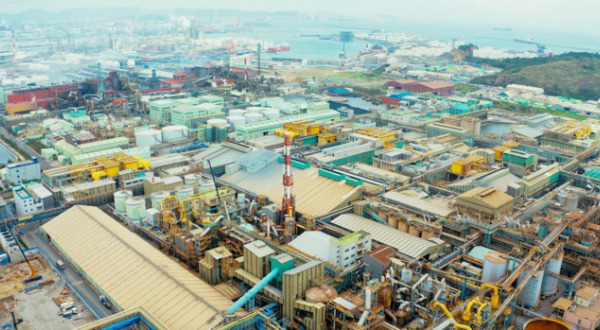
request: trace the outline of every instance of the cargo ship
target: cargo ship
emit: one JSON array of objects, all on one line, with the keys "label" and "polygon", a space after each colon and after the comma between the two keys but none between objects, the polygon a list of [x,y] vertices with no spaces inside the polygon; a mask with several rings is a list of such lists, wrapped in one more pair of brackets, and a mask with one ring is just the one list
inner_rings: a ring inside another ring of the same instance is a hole
[{"label": "cargo ship", "polygon": [[289,51],[291,47],[290,46],[286,44],[282,44],[282,45],[267,48],[267,52],[272,53],[276,53],[284,51]]}]

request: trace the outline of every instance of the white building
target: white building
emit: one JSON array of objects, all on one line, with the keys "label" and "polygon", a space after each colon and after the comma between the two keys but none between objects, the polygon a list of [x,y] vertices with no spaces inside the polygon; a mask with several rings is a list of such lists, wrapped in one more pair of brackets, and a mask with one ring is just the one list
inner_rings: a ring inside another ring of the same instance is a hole
[{"label": "white building", "polygon": [[303,252],[336,265],[344,270],[357,264],[359,258],[363,253],[371,250],[372,243],[370,234],[362,231],[358,231],[348,235],[338,238],[332,236],[320,231],[308,231],[303,233],[289,243],[289,245]]},{"label": "white building", "polygon": [[12,184],[17,185],[25,181],[36,180],[41,180],[41,169],[40,164],[37,158],[34,157],[29,160],[24,161],[7,165],[7,176],[8,182]]},{"label": "white building", "polygon": [[14,187],[13,190],[14,203],[16,208],[17,216],[22,216],[40,212],[44,210],[43,201],[40,199],[35,197],[24,188],[22,187]]},{"label": "white building", "polygon": [[510,84],[505,87],[509,91],[514,91],[518,93],[531,93],[535,95],[540,95],[544,94],[544,89],[542,88],[530,86],[515,84]]}]

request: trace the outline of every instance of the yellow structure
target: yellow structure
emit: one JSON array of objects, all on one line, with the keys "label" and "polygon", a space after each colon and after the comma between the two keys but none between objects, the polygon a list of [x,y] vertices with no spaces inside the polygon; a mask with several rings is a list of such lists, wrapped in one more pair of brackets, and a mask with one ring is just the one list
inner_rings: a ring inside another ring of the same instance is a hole
[{"label": "yellow structure", "polygon": [[385,149],[393,148],[395,146],[394,143],[397,139],[396,133],[395,132],[380,128],[365,128],[357,130],[357,133],[371,137],[379,139],[381,141],[384,148]]},{"label": "yellow structure", "polygon": [[143,169],[150,169],[150,161],[137,156],[130,156],[124,153],[119,153],[112,156],[95,158],[92,162],[83,164],[75,165],[71,166],[76,168],[79,170],[88,170],[94,181],[97,181],[109,177],[113,177],[118,175],[119,171],[130,169],[135,171]]},{"label": "yellow structure", "polygon": [[478,172],[483,171],[488,169],[487,163],[483,157],[475,155],[471,156],[461,159],[459,159],[453,162],[450,169],[450,172],[458,175],[465,176],[472,174],[474,172]]},{"label": "yellow structure", "polygon": [[325,127],[321,126],[321,124],[310,121],[294,121],[296,122],[284,123],[281,129],[277,129],[274,131],[275,135],[283,137],[285,135],[286,131],[292,140],[296,137],[300,137],[310,135],[315,135],[325,131]]},{"label": "yellow structure", "polygon": [[565,140],[578,140],[588,137],[592,132],[592,127],[590,124],[574,121],[567,121],[556,125],[549,129],[545,130],[545,135],[547,135],[559,137]]},{"label": "yellow structure", "polygon": [[322,145],[335,142],[337,137],[335,133],[327,132],[323,132],[318,135],[318,145]]},{"label": "yellow structure", "polygon": [[496,146],[491,149],[495,152],[495,158],[498,160],[502,160],[503,156],[503,154],[506,150],[518,148],[519,144],[520,143],[513,141],[506,141],[508,142],[504,142],[501,146]]}]

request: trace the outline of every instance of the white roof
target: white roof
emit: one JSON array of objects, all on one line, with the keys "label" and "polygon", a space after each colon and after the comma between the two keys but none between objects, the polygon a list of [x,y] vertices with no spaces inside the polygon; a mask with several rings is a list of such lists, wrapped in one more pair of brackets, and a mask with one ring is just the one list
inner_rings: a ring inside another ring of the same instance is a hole
[{"label": "white roof", "polygon": [[103,212],[97,207],[76,205],[41,227],[46,232],[60,249],[85,275],[123,310],[141,306],[169,329],[206,329],[214,327],[223,320],[222,312],[230,306],[231,302],[205,282]]},{"label": "white roof", "polygon": [[363,217],[352,214],[343,214],[331,221],[331,223],[338,226],[354,232],[361,230],[371,234],[372,239],[378,242],[389,246],[395,249],[400,253],[415,259],[426,255],[432,251],[429,251],[440,244],[433,241],[420,238],[398,230],[391,227]]}]

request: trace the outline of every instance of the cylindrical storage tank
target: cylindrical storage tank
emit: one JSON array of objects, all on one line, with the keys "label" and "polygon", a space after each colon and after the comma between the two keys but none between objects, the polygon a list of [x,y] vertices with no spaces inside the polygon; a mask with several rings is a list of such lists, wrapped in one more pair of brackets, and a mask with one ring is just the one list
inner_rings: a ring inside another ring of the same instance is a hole
[{"label": "cylindrical storage tank", "polygon": [[228,115],[227,120],[231,126],[235,127],[233,128],[238,128],[242,126],[246,123],[246,118],[243,116],[229,116]]},{"label": "cylindrical storage tank", "polygon": [[121,190],[123,191],[118,191],[113,194],[114,198],[115,208],[118,212],[123,213],[127,212],[126,211],[126,205],[125,203],[127,199],[132,198],[133,195],[131,190]]},{"label": "cylindrical storage tank", "polygon": [[151,146],[157,145],[162,143],[162,136],[161,131],[152,129],[138,131],[134,133],[136,141],[136,144],[138,147]]},{"label": "cylindrical storage tank", "polygon": [[386,286],[379,290],[377,298],[378,299],[378,303],[384,307],[385,308],[390,308],[393,294],[393,288],[390,286]]},{"label": "cylindrical storage tank", "polygon": [[188,186],[192,186],[197,185],[201,178],[198,175],[194,174],[188,174],[184,176],[184,185]]},{"label": "cylindrical storage tank", "polygon": [[180,125],[175,125],[173,126],[168,126],[163,128],[162,131],[162,137],[164,142],[168,142],[180,140],[185,139],[188,137],[188,129],[186,126]]},{"label": "cylindrical storage tank", "polygon": [[[526,307],[532,307],[536,306],[539,300],[541,294],[541,290],[544,274],[544,270],[538,270],[537,273],[533,274],[527,283],[519,294],[517,299],[517,303]],[[519,278],[517,280],[517,285],[520,285],[525,278],[529,273],[529,269],[520,274]]]},{"label": "cylindrical storage tank", "polygon": [[158,191],[160,192],[155,192],[151,194],[151,206],[159,211],[162,210],[162,203],[163,199],[171,195],[168,192],[164,191]]},{"label": "cylindrical storage tank", "polygon": [[305,296],[307,301],[313,303],[323,303],[325,304],[330,301],[336,298],[338,292],[334,288],[327,286],[315,286],[317,287],[312,287],[306,290]]},{"label": "cylindrical storage tank", "polygon": [[207,122],[207,126],[225,126],[227,125],[227,121],[224,119],[218,118],[214,118],[212,119],[208,119]]},{"label": "cylindrical storage tank", "polygon": [[388,217],[388,224],[393,228],[397,228],[398,220],[396,217],[392,216]]},{"label": "cylindrical storage tank", "polygon": [[485,254],[484,259],[483,268],[481,278],[482,281],[488,283],[495,283],[499,280],[504,276],[505,276],[507,271],[508,261],[497,252],[495,251],[490,251]]},{"label": "cylindrical storage tank", "polygon": [[201,193],[209,190],[214,189],[214,183],[209,180],[205,179],[203,179],[199,181],[198,186],[198,193]]},{"label": "cylindrical storage tank", "polygon": [[250,123],[262,120],[262,114],[258,113],[249,113],[245,115],[245,117],[246,123]]},{"label": "cylindrical storage tank", "polygon": [[556,319],[544,318],[538,318],[536,319],[532,319],[526,322],[523,328],[525,330],[569,330],[570,326]]},{"label": "cylindrical storage tank", "polygon": [[408,268],[403,268],[401,274],[401,281],[405,283],[411,283],[412,281],[412,270]]},{"label": "cylindrical storage tank", "polygon": [[185,186],[177,188],[176,188],[175,192],[175,196],[177,197],[180,202],[190,197],[194,194],[193,187],[191,186]]},{"label": "cylindrical storage tank", "polygon": [[253,113],[260,113],[265,109],[261,107],[249,107],[244,110],[246,110],[246,114]]},{"label": "cylindrical storage tank", "polygon": [[229,110],[228,115],[231,116],[239,116],[243,117],[246,112],[246,110],[240,109],[231,109],[233,110]]},{"label": "cylindrical storage tank", "polygon": [[566,209],[572,211],[577,211],[578,207],[579,196],[572,192],[568,194],[564,200],[563,204]]},{"label": "cylindrical storage tank", "polygon": [[280,117],[280,113],[279,109],[270,108],[272,109],[265,110],[263,113],[265,117],[269,120],[274,120],[279,118]]},{"label": "cylindrical storage tank", "polygon": [[141,221],[146,218],[146,208],[145,204],[146,204],[144,199],[139,199],[131,198],[126,201],[126,213],[128,218],[133,221]]},{"label": "cylindrical storage tank", "polygon": [[542,292],[543,295],[548,296],[553,294],[557,291],[558,285],[558,279],[556,276],[550,275],[550,271],[555,274],[559,274],[562,266],[563,257],[563,253],[561,253],[553,257],[549,260],[546,266],[545,277],[543,281]]}]

